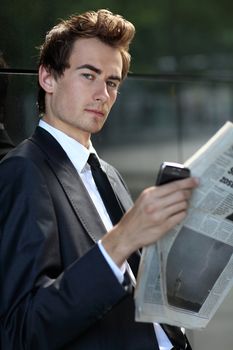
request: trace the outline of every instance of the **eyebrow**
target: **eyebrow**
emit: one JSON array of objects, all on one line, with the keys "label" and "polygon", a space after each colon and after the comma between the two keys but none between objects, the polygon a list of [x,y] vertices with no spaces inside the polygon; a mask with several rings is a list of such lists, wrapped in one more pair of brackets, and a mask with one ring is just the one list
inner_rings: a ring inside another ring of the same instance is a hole
[{"label": "eyebrow", "polygon": [[[96,67],[92,65],[88,64],[83,64],[85,65],[82,65],[76,68],[79,70],[82,69],[88,69],[92,71],[93,71],[99,75],[103,72],[102,71]],[[109,79],[116,80],[120,82],[121,82],[122,78],[121,80],[121,77],[113,75],[112,75],[107,78]]]}]

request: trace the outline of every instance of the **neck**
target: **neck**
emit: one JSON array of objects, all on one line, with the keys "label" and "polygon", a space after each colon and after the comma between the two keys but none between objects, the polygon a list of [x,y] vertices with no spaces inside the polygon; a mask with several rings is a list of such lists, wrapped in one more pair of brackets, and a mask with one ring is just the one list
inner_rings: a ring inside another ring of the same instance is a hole
[{"label": "neck", "polygon": [[80,130],[78,129],[71,128],[65,123],[59,120],[53,120],[49,119],[45,114],[42,119],[45,122],[54,128],[62,132],[71,138],[75,140],[81,144],[86,148],[89,149],[90,145],[90,140],[91,134],[89,133],[80,132]]}]

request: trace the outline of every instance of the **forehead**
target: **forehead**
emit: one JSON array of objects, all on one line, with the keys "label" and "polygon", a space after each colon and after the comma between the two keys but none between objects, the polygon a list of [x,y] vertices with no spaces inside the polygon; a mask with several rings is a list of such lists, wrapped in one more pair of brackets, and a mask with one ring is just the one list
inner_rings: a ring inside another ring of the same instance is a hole
[{"label": "forehead", "polygon": [[74,65],[78,65],[89,64],[95,66],[103,71],[109,71],[109,74],[117,74],[121,76],[123,62],[122,61],[122,57],[119,48],[114,48],[102,42],[96,38],[79,38],[74,44],[70,58],[69,62],[71,66]]}]

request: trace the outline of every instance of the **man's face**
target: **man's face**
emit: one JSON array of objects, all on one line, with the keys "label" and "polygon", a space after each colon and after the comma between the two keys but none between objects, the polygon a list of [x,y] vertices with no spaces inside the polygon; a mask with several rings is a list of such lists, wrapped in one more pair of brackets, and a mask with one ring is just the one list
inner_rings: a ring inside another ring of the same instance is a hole
[{"label": "man's face", "polygon": [[[50,85],[46,92],[46,112],[44,120],[64,132],[71,137],[81,142],[84,146],[88,146],[90,135],[97,132],[102,128],[115,101],[117,96],[117,91],[121,82],[122,62],[120,51],[105,44],[96,38],[81,38],[75,42],[69,62],[71,66],[64,71],[63,75],[57,79],[47,72]],[[39,73],[43,80],[43,69]]]}]

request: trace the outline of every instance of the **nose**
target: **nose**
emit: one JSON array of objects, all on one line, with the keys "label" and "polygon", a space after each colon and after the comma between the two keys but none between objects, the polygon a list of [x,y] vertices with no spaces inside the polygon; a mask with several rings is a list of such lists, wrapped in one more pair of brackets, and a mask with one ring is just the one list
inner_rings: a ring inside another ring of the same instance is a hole
[{"label": "nose", "polygon": [[109,98],[110,97],[109,94],[107,87],[107,85],[105,81],[96,81],[94,92],[93,96],[95,100],[103,102],[106,102]]}]

